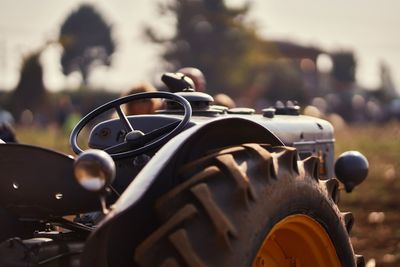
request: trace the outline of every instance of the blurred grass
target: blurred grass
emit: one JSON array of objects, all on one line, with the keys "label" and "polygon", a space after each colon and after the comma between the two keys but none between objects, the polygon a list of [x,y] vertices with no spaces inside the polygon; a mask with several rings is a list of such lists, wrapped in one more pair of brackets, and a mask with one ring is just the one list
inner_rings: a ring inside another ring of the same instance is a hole
[{"label": "blurred grass", "polygon": [[51,149],[68,154],[74,154],[70,148],[69,141],[69,133],[56,126],[50,126],[46,128],[18,127],[15,129],[18,141],[21,143],[27,144],[34,145],[46,148]]},{"label": "blurred grass", "polygon": [[[69,140],[70,136],[70,131],[65,131],[65,130],[54,125],[54,126],[51,125],[46,128],[30,127],[17,127],[15,130],[17,137],[18,142],[42,147],[60,152],[71,155],[75,155],[71,148]],[[78,144],[83,148],[81,149],[86,149],[87,147],[85,140],[87,140],[89,135],[87,129],[83,129],[79,136]]]},{"label": "blurred grass", "polygon": [[[365,256],[366,261],[376,261],[376,266],[400,266],[400,214],[399,210],[400,200],[400,123],[394,122],[383,125],[372,125],[337,128],[335,133],[336,141],[336,154],[351,150],[358,150],[368,158],[370,165],[369,175],[366,181],[349,194],[342,191],[339,206],[342,211],[352,211],[356,220],[351,234],[355,252]],[[20,128],[16,129],[18,140],[22,143],[33,144],[57,150],[69,154],[73,154],[69,146],[69,133],[55,127],[50,127],[46,129],[36,129]],[[372,212],[381,212],[381,220],[373,221]]]}]

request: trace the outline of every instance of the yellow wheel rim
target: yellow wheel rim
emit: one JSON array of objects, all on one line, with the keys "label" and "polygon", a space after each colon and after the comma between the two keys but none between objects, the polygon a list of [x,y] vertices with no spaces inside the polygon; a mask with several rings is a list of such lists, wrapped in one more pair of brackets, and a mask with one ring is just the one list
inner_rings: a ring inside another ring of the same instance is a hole
[{"label": "yellow wheel rim", "polygon": [[323,266],[340,267],[341,265],[336,253],[336,250],[324,228],[315,220],[308,216],[299,214],[289,216],[282,220],[274,226],[264,241],[255,258],[252,267],[273,267],[277,266],[282,267],[312,267]]}]

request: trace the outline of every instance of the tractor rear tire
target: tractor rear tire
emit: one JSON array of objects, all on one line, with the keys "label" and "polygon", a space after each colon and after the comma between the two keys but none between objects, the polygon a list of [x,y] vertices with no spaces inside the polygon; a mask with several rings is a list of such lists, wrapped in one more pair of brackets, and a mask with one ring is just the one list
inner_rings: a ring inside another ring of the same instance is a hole
[{"label": "tractor rear tire", "polygon": [[183,166],[177,176],[182,182],[157,200],[156,205],[159,227],[136,247],[134,255],[135,262],[142,267],[176,267],[180,266],[201,267],[237,266],[241,267],[282,266],[362,266],[363,260],[354,254],[349,235],[353,221],[352,213],[341,213],[336,205],[337,197],[337,181],[333,179],[326,181],[318,180],[319,160],[312,157],[298,162],[296,149],[288,147],[270,147],[266,145],[245,144],[240,146],[223,149],[217,152]]}]

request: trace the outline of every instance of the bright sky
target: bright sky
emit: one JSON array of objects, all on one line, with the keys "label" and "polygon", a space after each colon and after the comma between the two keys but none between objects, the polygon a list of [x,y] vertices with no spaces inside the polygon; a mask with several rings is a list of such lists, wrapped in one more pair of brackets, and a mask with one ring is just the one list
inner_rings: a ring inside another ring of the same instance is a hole
[{"label": "bright sky", "polygon": [[[17,83],[22,56],[42,46],[46,40],[57,39],[59,27],[71,10],[77,8],[81,2],[90,2],[96,4],[99,10],[114,27],[114,34],[118,47],[113,59],[113,67],[109,69],[100,68],[91,77],[92,84],[115,90],[125,90],[134,83],[153,79],[159,73],[160,65],[157,59],[158,49],[142,38],[141,26],[148,24],[158,25],[164,31],[171,31],[173,25],[171,20],[159,20],[155,1],[141,0],[130,1],[124,0],[100,0],[96,1],[70,0],[17,0],[0,0],[0,88],[12,89]],[[358,61],[357,78],[361,85],[368,87],[376,87],[379,83],[379,64],[384,61],[391,69],[395,85],[400,86],[400,36],[397,32],[400,22],[399,10],[400,2],[395,0],[370,1],[360,0],[338,0],[334,1],[322,0],[305,0],[299,1],[277,0],[253,0],[253,8],[249,18],[256,21],[263,36],[270,38],[294,41],[306,45],[319,46],[329,51],[341,49],[350,49],[354,51]],[[59,62],[61,50],[57,45],[50,45],[41,58],[45,68],[45,83],[50,90],[56,90],[67,87],[72,87],[79,81],[74,77],[65,78],[62,74]],[[232,4],[240,3],[244,0],[228,0]]]}]

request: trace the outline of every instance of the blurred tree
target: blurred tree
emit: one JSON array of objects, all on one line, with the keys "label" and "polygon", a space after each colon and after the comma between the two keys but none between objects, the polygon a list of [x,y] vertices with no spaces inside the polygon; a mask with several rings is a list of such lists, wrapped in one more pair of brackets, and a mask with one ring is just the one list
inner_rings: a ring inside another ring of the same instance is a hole
[{"label": "blurred tree", "polygon": [[354,56],[353,52],[342,51],[340,52],[336,52],[331,54],[331,58],[333,63],[332,75],[335,80],[340,82],[349,83],[355,82],[356,60]]},{"label": "blurred tree", "polygon": [[109,66],[111,63],[111,56],[114,52],[115,46],[112,36],[112,27],[106,23],[100,14],[89,4],[84,4],[79,7],[79,9],[73,12],[67,17],[60,30],[59,41],[63,48],[63,52],[61,60],[61,64],[63,69],[63,72],[66,76],[75,71],[79,71],[82,76],[82,81],[84,85],[87,85],[89,75],[92,67],[96,65],[104,65]]},{"label": "blurred tree", "polygon": [[246,16],[250,6],[248,1],[240,8],[228,7],[223,0],[174,0],[164,5],[160,5],[161,14],[172,14],[176,19],[176,30],[174,36],[167,38],[160,37],[159,33],[154,28],[148,27],[145,34],[154,42],[165,45],[163,56],[164,60],[169,64],[169,70],[174,71],[182,67],[191,66],[196,67],[203,71],[207,80],[207,91],[211,93],[224,92],[235,96],[239,95],[250,86],[254,78],[267,60],[267,54],[263,52],[265,43],[257,36],[254,25],[246,22]]},{"label": "blurred tree", "polygon": [[279,100],[281,101],[294,100],[300,103],[305,103],[309,100],[309,96],[306,91],[303,83],[301,74],[299,69],[294,66],[295,64],[292,60],[286,59],[279,60],[272,60],[266,67],[265,72],[269,75],[266,84],[266,91],[264,95],[271,105],[273,103]]},{"label": "blurred tree", "polygon": [[43,70],[42,66],[40,62],[40,57],[41,51],[35,52],[29,55],[24,59],[21,70],[20,79],[15,89],[11,94],[9,103],[10,107],[9,108],[18,120],[23,110],[29,110],[35,114],[39,115],[41,114],[44,116],[46,112],[45,109],[49,108],[48,103],[48,96],[43,80]]}]

